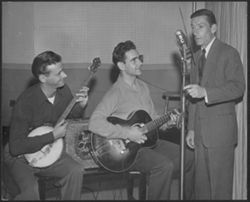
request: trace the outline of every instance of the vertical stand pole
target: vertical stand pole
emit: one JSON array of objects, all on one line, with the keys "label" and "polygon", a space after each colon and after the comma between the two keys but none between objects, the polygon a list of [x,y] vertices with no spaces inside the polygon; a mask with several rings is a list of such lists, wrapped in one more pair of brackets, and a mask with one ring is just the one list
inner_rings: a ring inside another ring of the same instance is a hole
[{"label": "vertical stand pole", "polygon": [[186,47],[184,43],[182,47],[183,51],[182,64],[182,80],[181,99],[181,105],[182,103],[181,109],[182,113],[181,120],[181,140],[180,159],[180,184],[179,182],[180,188],[180,200],[183,200],[184,194],[184,182],[185,184],[184,177],[184,170],[185,152],[185,116],[186,112],[185,105],[186,101],[185,100],[185,94],[183,90],[185,85],[186,85]]}]

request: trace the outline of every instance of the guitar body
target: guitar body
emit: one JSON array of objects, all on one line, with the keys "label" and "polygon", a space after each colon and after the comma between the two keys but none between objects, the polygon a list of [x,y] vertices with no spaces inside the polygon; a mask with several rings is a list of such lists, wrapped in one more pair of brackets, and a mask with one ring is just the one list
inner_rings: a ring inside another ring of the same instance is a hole
[{"label": "guitar body", "polygon": [[[34,153],[26,154],[24,154],[25,157],[29,164],[33,167],[41,168],[46,167],[52,164],[58,159],[59,159],[63,150],[63,139],[61,138],[59,138],[51,144],[49,144],[45,145],[42,149]],[[53,127],[47,126],[42,126],[33,130],[29,133],[28,137],[31,137],[43,135],[52,131],[53,131]]]},{"label": "guitar body", "polygon": [[[131,168],[134,162],[137,155],[138,150],[143,147],[149,147],[151,148],[155,146],[158,139],[158,128],[146,133],[147,139],[143,144],[139,144],[134,142],[122,139],[109,139],[96,134],[91,133],[91,154],[94,159],[99,165],[112,172],[122,172],[126,171]],[[139,110],[130,115],[128,120],[124,120],[116,117],[109,117],[106,119],[114,125],[118,124],[125,127],[137,126],[138,127],[143,127],[144,124],[152,120],[148,113],[143,110]]]}]

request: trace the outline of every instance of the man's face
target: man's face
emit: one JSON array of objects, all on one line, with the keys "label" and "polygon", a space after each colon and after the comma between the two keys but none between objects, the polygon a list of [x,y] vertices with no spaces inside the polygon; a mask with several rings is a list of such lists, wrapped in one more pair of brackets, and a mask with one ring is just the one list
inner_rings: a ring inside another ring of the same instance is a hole
[{"label": "man's face", "polygon": [[191,19],[191,27],[192,31],[195,41],[198,46],[201,46],[201,48],[205,48],[213,38],[216,31],[216,24],[214,24],[210,26],[209,22],[207,21],[207,17],[205,16],[199,16]]},{"label": "man's face", "polygon": [[56,89],[57,88],[64,86],[64,78],[68,77],[67,76],[64,72],[62,67],[62,63],[60,62],[58,63],[49,65],[48,67],[47,65],[47,69],[49,73],[45,76],[45,83],[46,85]]},{"label": "man's face", "polygon": [[140,69],[142,65],[142,55],[139,55],[138,51],[133,49],[131,50],[126,52],[125,57],[124,68],[123,72],[129,75],[135,75],[133,76],[141,75],[141,69]]}]

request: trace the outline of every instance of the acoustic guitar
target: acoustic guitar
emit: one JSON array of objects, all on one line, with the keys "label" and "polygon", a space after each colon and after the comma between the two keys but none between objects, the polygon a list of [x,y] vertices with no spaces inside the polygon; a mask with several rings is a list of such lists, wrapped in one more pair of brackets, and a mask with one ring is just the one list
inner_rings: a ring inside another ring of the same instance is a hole
[{"label": "acoustic guitar", "polygon": [[[56,139],[53,143],[45,145],[42,149],[36,152],[32,153],[24,154],[24,156],[28,162],[32,167],[36,167],[41,168],[46,167],[52,165],[55,161],[59,159],[63,150],[64,145],[63,138]],[[92,64],[88,67],[89,73],[88,77],[87,78],[82,86],[87,86],[89,82],[92,78],[94,74],[97,70],[101,63],[100,58],[96,57],[98,58],[94,58]],[[53,127],[49,126],[43,126],[36,128],[29,133],[27,137],[31,137],[43,135],[52,131],[53,131]],[[75,94],[67,107],[57,121],[55,125],[62,121],[62,120],[66,118],[76,103],[77,97]]]},{"label": "acoustic guitar", "polygon": [[[157,141],[159,137],[157,128],[163,124],[168,121],[172,120],[172,124],[168,127],[178,126],[179,128],[181,115],[176,108],[173,110],[168,112],[162,116],[154,120],[152,120],[148,113],[143,110],[139,110],[131,113],[129,120],[125,120],[115,117],[108,117],[107,120],[111,123],[116,125],[117,124],[124,127],[129,127],[133,126],[138,127],[142,130],[147,137],[147,140],[142,144],[119,138],[115,138],[109,139],[98,134],[91,133],[91,137],[90,152],[92,157],[96,162],[96,163],[104,168],[109,171],[117,173],[127,171],[132,167],[134,163],[139,149],[143,147],[147,147],[152,148],[156,146]],[[173,120],[171,118],[170,114],[174,115],[175,119]]]}]

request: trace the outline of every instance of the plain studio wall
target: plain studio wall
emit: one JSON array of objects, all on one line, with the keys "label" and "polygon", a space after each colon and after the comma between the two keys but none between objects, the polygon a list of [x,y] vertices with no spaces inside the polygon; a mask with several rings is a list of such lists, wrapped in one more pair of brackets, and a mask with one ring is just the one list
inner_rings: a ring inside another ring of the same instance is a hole
[{"label": "plain studio wall", "polygon": [[[88,67],[95,57],[100,57],[102,64],[98,69],[92,82],[89,103],[85,112],[85,117],[89,117],[97,104],[116,78],[113,73],[112,56],[113,49],[120,41],[130,40],[134,41],[140,53],[144,55],[144,62],[142,78],[148,82],[156,108],[159,113],[164,113],[165,101],[162,96],[165,91],[180,91],[181,73],[180,74],[181,64],[179,60],[179,49],[176,43],[175,32],[179,29],[184,30],[180,10],[182,11],[184,22],[189,33],[190,21],[189,17],[192,11],[192,2],[2,2],[2,9],[2,125],[8,126],[10,122],[12,106],[17,98],[23,90],[33,83],[30,69],[33,58],[38,54],[46,50],[51,50],[57,52],[62,56],[65,70],[68,76],[66,80],[73,92],[78,90],[83,82],[87,77],[89,73]],[[170,107],[174,107],[178,106],[178,100],[170,103]]]}]

